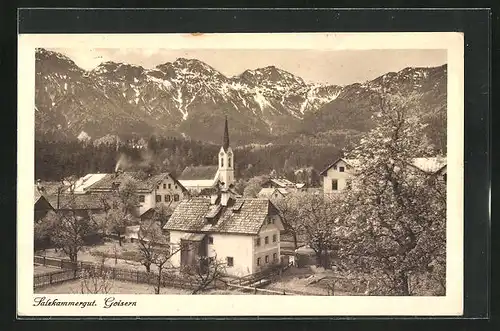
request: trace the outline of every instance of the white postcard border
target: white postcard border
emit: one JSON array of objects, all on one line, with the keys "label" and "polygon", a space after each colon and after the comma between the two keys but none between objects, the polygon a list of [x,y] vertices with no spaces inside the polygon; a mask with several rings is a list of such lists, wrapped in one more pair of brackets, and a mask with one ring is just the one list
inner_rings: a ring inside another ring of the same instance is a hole
[{"label": "white postcard border", "polygon": [[[463,34],[456,32],[426,33],[296,33],[236,34],[101,34],[23,34],[18,36],[18,165],[17,192],[17,316],[241,316],[273,316],[350,315],[354,316],[373,315],[461,315],[463,311],[463,181],[464,115],[464,43]],[[96,301],[98,306],[82,308],[69,306],[61,307],[34,306],[33,279],[33,206],[31,200],[34,195],[34,166],[35,48],[151,48],[152,45],[167,45],[171,49],[321,49],[325,51],[365,49],[448,49],[447,133],[448,153],[447,267],[447,295],[442,297],[417,297],[327,296],[323,297],[313,296],[221,295],[108,295],[43,295],[51,299],[56,298],[60,301]],[[111,296],[123,301],[135,301],[137,306],[104,308],[104,298]]]}]

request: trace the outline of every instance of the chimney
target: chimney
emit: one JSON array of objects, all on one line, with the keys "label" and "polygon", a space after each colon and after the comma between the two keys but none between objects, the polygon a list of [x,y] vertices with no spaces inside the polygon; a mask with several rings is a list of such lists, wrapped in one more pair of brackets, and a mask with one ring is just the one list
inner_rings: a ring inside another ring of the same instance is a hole
[{"label": "chimney", "polygon": [[44,191],[44,187],[41,184],[41,180],[39,179],[37,179],[36,183],[36,187],[37,189],[40,193]]},{"label": "chimney", "polygon": [[216,203],[218,196],[217,194],[211,194],[210,199],[210,204],[213,205]]},{"label": "chimney", "polygon": [[221,192],[221,205],[223,206],[227,206],[228,202],[230,198],[230,192],[228,190],[224,190],[222,191]]}]

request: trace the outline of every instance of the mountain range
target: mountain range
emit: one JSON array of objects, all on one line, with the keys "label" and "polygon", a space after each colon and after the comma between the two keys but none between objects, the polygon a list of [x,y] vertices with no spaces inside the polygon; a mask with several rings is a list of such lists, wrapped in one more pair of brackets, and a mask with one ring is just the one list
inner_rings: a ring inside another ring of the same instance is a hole
[{"label": "mountain range", "polygon": [[36,50],[35,137],[56,140],[73,139],[82,135],[97,139],[110,134],[125,139],[155,135],[184,137],[202,141],[220,143],[224,116],[228,115],[232,139],[235,144],[264,144],[272,142],[307,144],[336,144],[356,136],[370,128],[372,96],[385,91],[407,94],[417,92],[419,103],[419,114],[424,122],[429,123],[429,132],[436,144],[444,144],[446,129],[446,65],[429,68],[418,68],[410,67],[397,72],[391,72],[370,81],[343,86],[308,83],[301,78],[274,66],[245,71],[237,76],[227,77],[209,65],[196,59],[179,58],[173,62],[168,62],[149,69],[125,63],[105,62],[90,71],[84,70],[63,54],[40,48]]}]

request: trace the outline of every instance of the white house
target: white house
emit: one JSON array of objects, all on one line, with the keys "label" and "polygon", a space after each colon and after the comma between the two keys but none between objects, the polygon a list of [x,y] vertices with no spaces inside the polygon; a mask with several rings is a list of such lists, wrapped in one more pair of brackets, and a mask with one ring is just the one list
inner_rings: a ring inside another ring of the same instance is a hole
[{"label": "white house", "polygon": [[188,190],[174,177],[168,173],[163,173],[142,178],[140,173],[133,172],[119,172],[112,174],[106,174],[102,179],[87,187],[85,191],[90,193],[111,192],[118,189],[123,182],[130,181],[136,184],[139,198],[138,216],[160,204],[174,209],[182,199],[188,197]]},{"label": "white house", "polygon": [[185,168],[179,177],[179,181],[187,190],[199,193],[204,190],[214,188],[221,182],[226,189],[233,186],[235,182],[234,167],[234,154],[229,144],[229,138],[227,117],[226,116],[224,131],[223,142],[218,155],[218,166],[191,166]]},{"label": "white house", "polygon": [[179,252],[173,255],[170,261],[175,267],[191,265],[197,265],[200,257],[209,257],[214,258],[225,263],[226,273],[230,275],[241,276],[255,273],[280,261],[280,232],[283,228],[279,212],[269,199],[247,198],[234,197],[228,190],[223,189],[220,193],[209,198],[203,197],[198,197],[183,201],[179,204],[164,227],[164,230],[169,230],[171,246],[183,248]]},{"label": "white house", "polygon": [[[356,159],[339,158],[328,166],[319,174],[323,176],[323,190],[324,194],[333,194],[338,193],[347,188],[352,182],[353,177],[355,177],[356,168],[360,165],[360,161]],[[417,170],[432,174],[437,173],[442,173],[445,179],[446,177],[446,157],[431,157],[429,158],[413,158],[411,165]]]},{"label": "white house", "polygon": [[323,190],[324,194],[331,194],[337,193],[345,189],[351,183],[351,179],[354,175],[355,170],[359,163],[358,160],[352,159],[340,158],[331,164],[320,173],[323,177]]}]

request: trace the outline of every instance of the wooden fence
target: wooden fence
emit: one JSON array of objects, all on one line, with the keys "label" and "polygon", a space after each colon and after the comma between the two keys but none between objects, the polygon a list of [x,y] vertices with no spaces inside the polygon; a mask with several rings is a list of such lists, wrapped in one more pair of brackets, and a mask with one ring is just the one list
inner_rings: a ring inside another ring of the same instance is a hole
[{"label": "wooden fence", "polygon": [[57,270],[52,272],[34,275],[34,288],[38,288],[49,285],[54,284],[60,283],[65,281],[72,280],[76,279],[78,277],[77,273],[73,270],[63,269],[65,270]]},{"label": "wooden fence", "polygon": [[[150,272],[135,270],[124,269],[87,262],[79,262],[75,263],[68,260],[62,259],[50,258],[42,256],[34,256],[34,263],[45,266],[52,266],[64,269],[52,272],[36,275],[34,277],[34,287],[36,288],[69,280],[78,279],[83,271],[87,271],[96,274],[109,273],[111,278],[115,280],[146,284],[158,284],[158,274],[154,272]],[[161,287],[171,287],[189,290],[197,289],[197,285],[195,280],[166,272],[162,274],[160,282]],[[206,288],[206,290],[213,289],[217,285],[225,288],[226,284],[221,281],[211,286]]]}]

